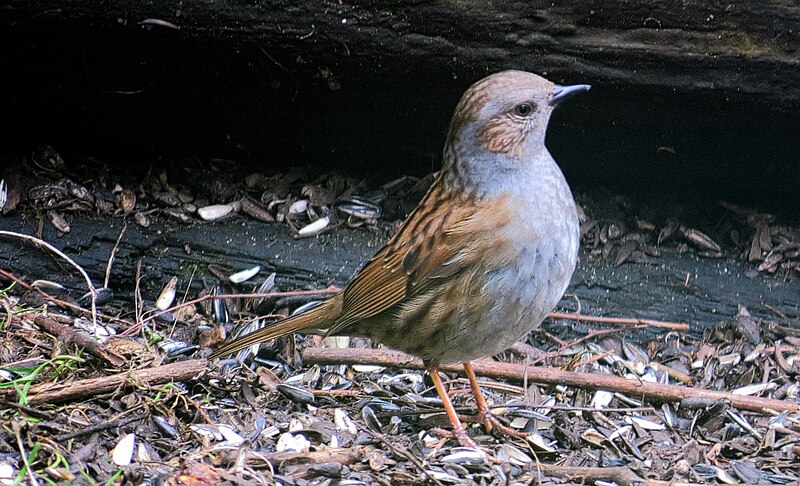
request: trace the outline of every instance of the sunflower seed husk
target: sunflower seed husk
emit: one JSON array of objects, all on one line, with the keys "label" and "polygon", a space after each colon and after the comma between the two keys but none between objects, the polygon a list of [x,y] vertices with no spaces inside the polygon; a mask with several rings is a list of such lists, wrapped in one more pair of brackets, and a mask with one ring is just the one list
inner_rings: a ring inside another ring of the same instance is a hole
[{"label": "sunflower seed husk", "polygon": [[171,438],[176,439],[180,437],[180,435],[176,429],[162,416],[158,415],[153,416],[153,422],[158,429],[165,435]]},{"label": "sunflower seed husk", "polygon": [[265,222],[274,222],[275,217],[260,205],[254,202],[247,198],[244,198],[241,203],[241,208],[244,213],[248,215],[257,220]]},{"label": "sunflower seed husk", "polygon": [[356,435],[358,431],[355,423],[343,409],[338,408],[334,410],[334,423],[339,430],[345,430],[351,434]]},{"label": "sunflower seed husk", "polygon": [[177,277],[173,276],[164,287],[155,302],[155,307],[160,310],[165,310],[172,306],[176,295]]},{"label": "sunflower seed husk", "polygon": [[681,233],[684,237],[688,241],[700,249],[707,250],[716,253],[720,253],[723,251],[718,243],[717,243],[709,236],[697,229],[681,227],[680,229]]},{"label": "sunflower seed husk", "polygon": [[739,353],[731,353],[729,354],[721,355],[717,358],[720,365],[724,366],[728,365],[729,366],[734,366],[740,363],[741,357]]},{"label": "sunflower seed husk", "polygon": [[361,409],[362,417],[370,430],[377,433],[381,433],[382,425],[380,421],[377,417],[373,409],[368,404]]},{"label": "sunflower seed husk", "polygon": [[549,443],[537,432],[529,433],[526,439],[531,444],[542,451],[547,452],[556,452],[556,449]]},{"label": "sunflower seed husk", "polygon": [[120,439],[120,440],[114,448],[112,452],[112,461],[118,466],[126,466],[131,464],[133,457],[136,440],[136,435],[133,433],[129,433]]},{"label": "sunflower seed husk", "polygon": [[228,279],[233,283],[239,284],[244,282],[255,276],[261,270],[260,266],[256,265],[256,266],[237,272],[229,276]]},{"label": "sunflower seed husk", "polygon": [[197,209],[197,213],[200,218],[207,221],[213,221],[224,217],[236,211],[240,205],[235,203],[228,204],[218,204],[202,207]]},{"label": "sunflower seed husk", "polygon": [[46,213],[49,220],[54,227],[61,233],[69,233],[71,230],[71,228],[62,214],[54,210],[50,210]]},{"label": "sunflower seed husk", "polygon": [[236,446],[240,445],[245,442],[244,438],[234,431],[232,427],[226,424],[220,424],[218,427],[219,432],[220,432],[229,446]]},{"label": "sunflower seed husk", "polygon": [[485,463],[487,456],[484,452],[476,449],[456,447],[452,449],[453,452],[441,458],[441,462],[449,464],[470,465],[479,465]]},{"label": "sunflower seed husk", "polygon": [[189,426],[191,431],[199,436],[213,439],[217,441],[222,441],[225,437],[219,432],[218,427],[208,424],[193,424]]},{"label": "sunflower seed husk", "polygon": [[151,219],[145,214],[140,212],[134,213],[134,219],[137,225],[143,228],[148,228],[152,223]]},{"label": "sunflower seed husk", "polygon": [[293,202],[290,206],[288,212],[292,215],[296,215],[305,214],[309,206],[309,200],[304,199]]},{"label": "sunflower seed husk", "polygon": [[310,449],[311,445],[309,440],[301,434],[293,434],[290,432],[284,432],[279,438],[275,447],[277,452],[306,452]]},{"label": "sunflower seed husk", "polygon": [[532,462],[532,460],[530,456],[518,448],[508,443],[502,443],[497,452],[497,458],[504,462],[507,462],[517,466],[524,466]]},{"label": "sunflower seed husk", "polygon": [[774,390],[778,388],[777,384],[773,382],[766,383],[762,383],[749,385],[737,388],[731,391],[732,394],[737,395],[741,395],[745,396],[756,395],[763,392],[768,391]]},{"label": "sunflower seed husk", "polygon": [[303,227],[298,230],[298,235],[302,237],[314,236],[320,233],[328,227],[330,223],[330,217],[325,216]]},{"label": "sunflower seed husk", "polygon": [[39,279],[31,283],[31,286],[35,288],[62,290],[66,288],[59,283],[47,280]]},{"label": "sunflower seed husk", "polygon": [[283,383],[277,385],[276,389],[289,399],[298,403],[308,404],[312,404],[316,401],[314,395],[310,392],[301,388]]},{"label": "sunflower seed husk", "polygon": [[635,416],[626,416],[624,420],[628,423],[634,423],[640,427],[645,430],[665,430],[665,424],[655,422],[641,417]]},{"label": "sunflower seed husk", "polygon": [[593,408],[601,409],[606,408],[610,404],[614,397],[613,393],[603,390],[599,390],[595,392],[595,393],[590,404]]},{"label": "sunflower seed husk", "polygon": [[152,463],[161,462],[162,460],[161,456],[158,453],[148,442],[140,441],[136,450],[136,461],[142,463]]}]

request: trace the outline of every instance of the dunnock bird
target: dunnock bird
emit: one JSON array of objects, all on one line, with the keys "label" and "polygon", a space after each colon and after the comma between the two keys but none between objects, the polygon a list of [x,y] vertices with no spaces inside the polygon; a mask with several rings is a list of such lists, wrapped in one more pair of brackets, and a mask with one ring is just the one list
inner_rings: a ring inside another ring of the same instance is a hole
[{"label": "dunnock bird", "polygon": [[409,216],[400,230],[360,271],[343,291],[312,309],[222,345],[210,358],[231,353],[260,342],[297,331],[366,336],[377,342],[422,358],[453,426],[455,436],[462,445],[474,447],[450,401],[437,370],[441,363],[462,362],[480,411],[481,420],[489,430],[493,426],[513,434],[490,414],[469,360],[499,353],[537,327],[563,296],[576,266],[579,243],[579,224],[573,197],[565,178],[545,146],[545,132],[554,107],[572,94],[590,89],[588,85],[560,86],[532,73],[506,70],[489,76],[472,85],[460,99],[452,119],[443,152],[443,167],[425,197]]}]

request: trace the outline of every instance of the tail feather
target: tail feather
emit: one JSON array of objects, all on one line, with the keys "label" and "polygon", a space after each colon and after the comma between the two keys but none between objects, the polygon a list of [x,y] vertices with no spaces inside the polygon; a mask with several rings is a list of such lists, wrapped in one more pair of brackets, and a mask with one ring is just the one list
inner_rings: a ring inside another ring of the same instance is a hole
[{"label": "tail feather", "polygon": [[289,334],[305,330],[316,330],[330,326],[340,313],[341,303],[341,298],[337,295],[321,304],[300,314],[290,317],[271,325],[223,344],[210,355],[208,359],[214,359],[224,355],[232,354],[255,344]]}]

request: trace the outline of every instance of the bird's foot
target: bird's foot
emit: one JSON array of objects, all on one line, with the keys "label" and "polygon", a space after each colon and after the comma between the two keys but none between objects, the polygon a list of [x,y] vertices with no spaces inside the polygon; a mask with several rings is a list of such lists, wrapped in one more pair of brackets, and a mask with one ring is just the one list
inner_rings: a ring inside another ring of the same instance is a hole
[{"label": "bird's foot", "polygon": [[479,411],[478,419],[483,424],[487,432],[491,432],[493,428],[495,428],[504,434],[513,437],[525,440],[529,437],[528,433],[518,431],[505,425],[496,418],[487,408]]},{"label": "bird's foot", "polygon": [[497,458],[492,450],[486,447],[478,445],[467,433],[465,429],[460,429],[460,431],[452,431],[440,428],[434,428],[429,431],[446,439],[456,439],[459,443],[460,446],[482,452],[490,463],[495,464],[499,464],[503,462]]},{"label": "bird's foot", "polygon": [[507,435],[518,438],[527,439],[529,434],[516,431],[505,425],[495,418],[491,412],[490,408],[483,395],[472,365],[469,361],[463,363],[464,369],[475,397],[479,412],[478,417],[479,421],[483,424],[487,432],[491,432],[494,427]]},{"label": "bird's foot", "polygon": [[465,447],[486,452],[486,450],[478,445],[468,434],[462,426],[461,428],[452,430],[452,431],[440,428],[431,429],[431,432],[439,436],[450,439],[456,439],[462,447]]}]

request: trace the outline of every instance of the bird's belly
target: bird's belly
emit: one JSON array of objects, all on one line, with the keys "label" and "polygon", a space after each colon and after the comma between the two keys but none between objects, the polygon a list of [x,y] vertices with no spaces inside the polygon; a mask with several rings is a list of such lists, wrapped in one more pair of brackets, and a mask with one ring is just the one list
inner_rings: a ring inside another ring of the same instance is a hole
[{"label": "bird's belly", "polygon": [[533,255],[526,263],[488,273],[483,290],[488,301],[494,302],[479,319],[467,319],[449,324],[450,332],[444,336],[442,350],[438,360],[443,363],[465,361],[502,352],[537,327],[560,300],[574,271],[574,259],[565,255],[544,254]]},{"label": "bird's belly", "polygon": [[457,305],[456,310],[443,321],[429,315],[416,319],[401,318],[402,314],[396,314],[398,319],[390,326],[377,326],[369,325],[362,327],[375,340],[393,348],[418,356],[433,365],[466,361],[499,353],[537,327],[558,302],[563,294],[574,270],[576,255],[569,252],[559,252],[547,245],[523,249],[517,264],[486,269],[470,282],[469,291],[456,297],[444,295],[431,296]]}]

